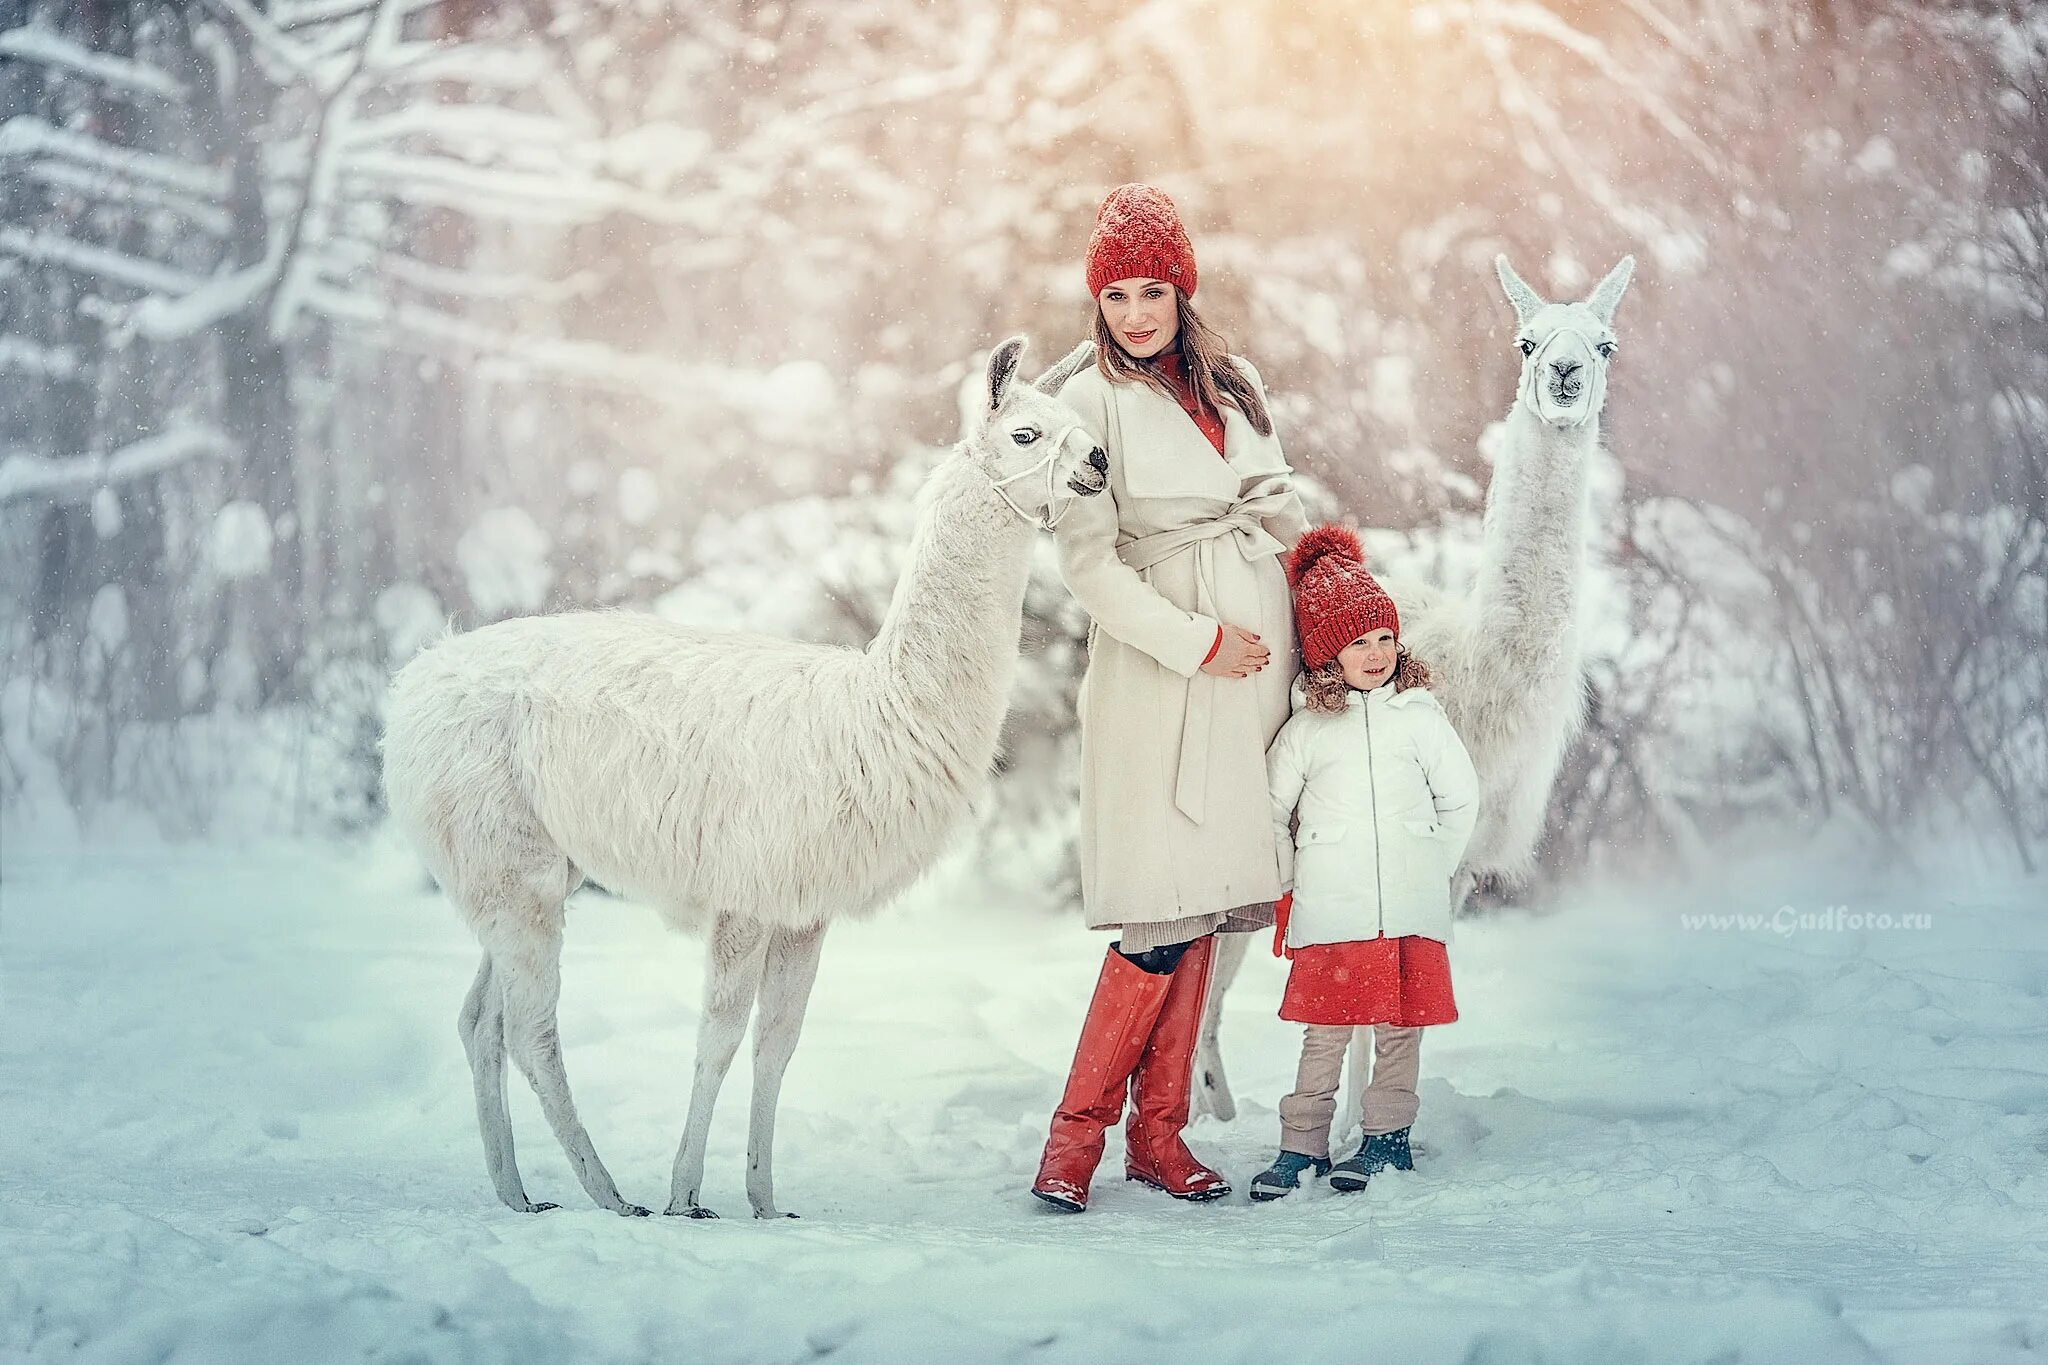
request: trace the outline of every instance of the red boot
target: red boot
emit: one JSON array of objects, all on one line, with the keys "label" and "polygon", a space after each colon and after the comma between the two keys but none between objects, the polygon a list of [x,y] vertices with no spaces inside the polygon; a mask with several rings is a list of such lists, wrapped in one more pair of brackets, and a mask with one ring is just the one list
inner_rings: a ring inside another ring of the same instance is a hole
[{"label": "red boot", "polygon": [[1195,940],[1170,975],[1167,995],[1131,1078],[1132,1108],[1126,1123],[1127,1152],[1126,1176],[1181,1199],[1203,1201],[1219,1198],[1231,1192],[1227,1180],[1195,1159],[1180,1136],[1190,1117],[1193,1058],[1214,958],[1214,934]]},{"label": "red boot", "polygon": [[1055,1112],[1032,1194],[1064,1210],[1077,1213],[1087,1207],[1090,1183],[1103,1152],[1105,1130],[1122,1116],[1124,1090],[1170,991],[1174,977],[1146,973],[1112,948],[1107,953],[1081,1032],[1066,1088]]}]

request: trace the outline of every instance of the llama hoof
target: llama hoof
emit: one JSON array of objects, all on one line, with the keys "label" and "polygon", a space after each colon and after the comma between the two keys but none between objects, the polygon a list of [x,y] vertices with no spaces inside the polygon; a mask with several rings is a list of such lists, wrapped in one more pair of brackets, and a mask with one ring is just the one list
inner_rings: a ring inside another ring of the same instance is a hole
[{"label": "llama hoof", "polygon": [[757,1210],[754,1216],[760,1220],[799,1220],[799,1215],[792,1213],[784,1213],[771,1209],[766,1210]]},{"label": "llama hoof", "polygon": [[720,1217],[715,1212],[705,1207],[693,1204],[682,1208],[672,1207],[664,1211],[666,1216],[679,1216],[697,1220],[714,1219]]},{"label": "llama hoof", "polygon": [[617,1211],[621,1216],[630,1217],[649,1217],[652,1213],[651,1209],[633,1204],[623,1204]]},{"label": "llama hoof", "polygon": [[526,1213],[535,1214],[560,1209],[560,1205],[549,1202],[541,1202],[537,1203],[529,1202],[523,1209],[517,1210]]}]

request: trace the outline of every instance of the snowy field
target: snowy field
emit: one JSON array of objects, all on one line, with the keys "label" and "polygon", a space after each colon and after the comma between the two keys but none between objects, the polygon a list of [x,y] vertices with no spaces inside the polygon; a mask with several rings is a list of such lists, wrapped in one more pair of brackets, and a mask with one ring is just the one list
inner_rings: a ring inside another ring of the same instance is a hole
[{"label": "snowy field", "polygon": [[[466,931],[396,855],[293,846],[37,853],[16,843],[0,881],[5,1014],[0,1040],[0,1361],[983,1361],[1787,1362],[1892,1361],[1931,1365],[2048,1360],[2048,884],[1921,885],[1891,893],[1754,872],[1725,886],[1591,897],[1561,915],[1511,915],[1462,929],[1455,956],[1463,1021],[1426,1039],[1417,1172],[1380,1176],[1366,1194],[1185,1207],[1106,1175],[1090,1215],[1052,1214],[1024,1193],[1102,946],[1080,928],[989,903],[963,867],[943,871],[874,923],[835,930],[782,1106],[777,1195],[802,1221],[761,1225],[744,1216],[745,1052],[720,1103],[707,1194],[724,1221],[626,1220],[590,1208],[516,1075],[513,1106],[528,1191],[565,1209],[521,1217],[495,1203],[486,1181],[454,1018],[475,963]],[[627,1199],[661,1207],[686,1101],[701,951],[637,907],[586,895],[572,910],[562,1025],[580,1108]],[[1297,1036],[1272,1016],[1282,973],[1261,951],[1232,995],[1226,1040],[1241,1116],[1190,1136],[1239,1186],[1270,1157]],[[1821,913],[1838,902],[1855,914],[1927,914],[1929,928],[1686,929],[1685,913]]]}]

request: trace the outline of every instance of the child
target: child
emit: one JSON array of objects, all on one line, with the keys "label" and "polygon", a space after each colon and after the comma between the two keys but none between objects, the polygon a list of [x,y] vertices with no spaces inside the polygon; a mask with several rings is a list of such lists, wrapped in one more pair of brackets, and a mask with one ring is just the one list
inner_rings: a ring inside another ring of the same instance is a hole
[{"label": "child", "polygon": [[[1338,1191],[1359,1191],[1380,1168],[1412,1169],[1407,1133],[1416,1113],[1420,1028],[1457,1019],[1445,946],[1451,927],[1450,882],[1477,820],[1478,784],[1468,753],[1427,688],[1429,670],[1400,644],[1396,605],[1367,571],[1357,536],[1344,528],[1325,525],[1304,535],[1288,563],[1304,663],[1293,714],[1268,751],[1269,784],[1283,887],[1291,886],[1274,941],[1293,961],[1279,1016],[1307,1026],[1295,1091],[1280,1102],[1282,1138],[1280,1155],[1250,1186],[1254,1201],[1278,1199],[1298,1188],[1301,1173],[1312,1168]],[[1328,1155],[1334,1096],[1352,1027],[1376,1029],[1375,1064],[1363,1101],[1364,1142],[1357,1154],[1333,1169]]]}]

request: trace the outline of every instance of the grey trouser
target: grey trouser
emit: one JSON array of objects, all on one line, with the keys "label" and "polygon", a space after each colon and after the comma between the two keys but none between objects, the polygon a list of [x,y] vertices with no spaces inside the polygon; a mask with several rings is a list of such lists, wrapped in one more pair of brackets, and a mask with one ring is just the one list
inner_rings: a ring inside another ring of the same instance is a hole
[{"label": "grey trouser", "polygon": [[[1345,1053],[1354,1030],[1348,1026],[1307,1025],[1295,1090],[1280,1101],[1283,1149],[1318,1158],[1328,1158],[1330,1134]],[[1418,1111],[1417,1086],[1421,1029],[1374,1025],[1375,1043],[1372,1077],[1362,1096],[1362,1132],[1371,1136],[1410,1127]]]}]

